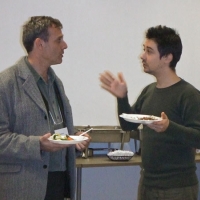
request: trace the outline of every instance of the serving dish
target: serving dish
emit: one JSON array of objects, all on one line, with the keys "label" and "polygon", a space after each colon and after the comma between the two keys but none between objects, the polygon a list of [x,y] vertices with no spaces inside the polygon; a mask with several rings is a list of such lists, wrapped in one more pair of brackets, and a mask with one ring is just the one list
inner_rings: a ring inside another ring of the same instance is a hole
[{"label": "serving dish", "polygon": [[110,160],[115,161],[128,161],[134,156],[111,156],[107,155]]},{"label": "serving dish", "polygon": [[116,151],[109,152],[107,155],[108,158],[113,161],[128,161],[133,157],[134,153],[132,151],[120,150],[114,150]]}]

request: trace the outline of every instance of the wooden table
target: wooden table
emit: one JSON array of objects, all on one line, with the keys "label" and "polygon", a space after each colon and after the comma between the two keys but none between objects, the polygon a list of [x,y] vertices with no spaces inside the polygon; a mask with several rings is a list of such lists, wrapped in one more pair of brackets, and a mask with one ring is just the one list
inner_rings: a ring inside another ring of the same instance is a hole
[{"label": "wooden table", "polygon": [[[105,155],[101,156],[97,156],[85,158],[81,158],[81,157],[76,159],[77,175],[77,187],[76,200],[81,200],[81,190],[82,172],[82,168],[99,167],[105,167],[124,166],[132,166],[141,165],[141,157],[137,155],[134,155],[132,159],[128,161],[112,161]],[[196,162],[200,162],[200,154],[196,154],[196,156],[195,158]]]}]

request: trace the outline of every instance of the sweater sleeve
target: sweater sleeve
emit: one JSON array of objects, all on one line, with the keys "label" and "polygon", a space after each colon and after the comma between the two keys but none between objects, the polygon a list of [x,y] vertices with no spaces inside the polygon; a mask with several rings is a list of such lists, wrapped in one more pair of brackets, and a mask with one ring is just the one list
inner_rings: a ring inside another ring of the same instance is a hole
[{"label": "sweater sleeve", "polygon": [[136,130],[137,128],[140,124],[139,124],[128,122],[119,116],[120,115],[123,113],[130,114],[134,114],[135,112],[134,105],[131,107],[128,101],[128,96],[127,96],[123,98],[117,98],[118,108],[118,116],[121,127],[124,131],[127,131]]},{"label": "sweater sleeve", "polygon": [[181,108],[181,114],[183,122],[183,124],[180,124],[173,121],[170,121],[168,129],[167,128],[166,133],[172,136],[176,140],[180,142],[185,145],[190,146],[194,148],[200,148],[200,96],[197,92],[196,94],[190,96],[184,99],[184,101],[180,103],[181,105],[180,110]]}]

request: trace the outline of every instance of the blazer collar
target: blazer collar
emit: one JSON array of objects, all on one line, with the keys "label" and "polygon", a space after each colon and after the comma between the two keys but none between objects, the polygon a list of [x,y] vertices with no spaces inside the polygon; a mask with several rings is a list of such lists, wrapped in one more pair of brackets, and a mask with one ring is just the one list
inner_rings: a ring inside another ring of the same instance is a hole
[{"label": "blazer collar", "polygon": [[[24,90],[37,105],[48,115],[45,105],[38,87],[34,77],[28,66],[26,61],[27,57],[25,56],[26,57],[22,57],[17,64],[17,71],[19,78],[23,80],[22,86],[24,89]],[[62,86],[60,83],[60,82],[53,69],[50,67],[49,71],[50,70],[53,77],[55,77],[55,81],[59,91]],[[62,99],[64,98],[62,93],[60,93]]]}]

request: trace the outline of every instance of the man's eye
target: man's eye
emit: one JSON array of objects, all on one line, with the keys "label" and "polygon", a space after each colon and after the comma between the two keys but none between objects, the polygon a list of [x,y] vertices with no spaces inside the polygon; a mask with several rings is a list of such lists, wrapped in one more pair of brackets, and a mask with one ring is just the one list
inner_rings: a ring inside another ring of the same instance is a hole
[{"label": "man's eye", "polygon": [[153,52],[151,50],[147,50],[147,53],[150,54]]},{"label": "man's eye", "polygon": [[58,38],[58,40],[57,40],[59,43],[62,42],[63,38]]}]

